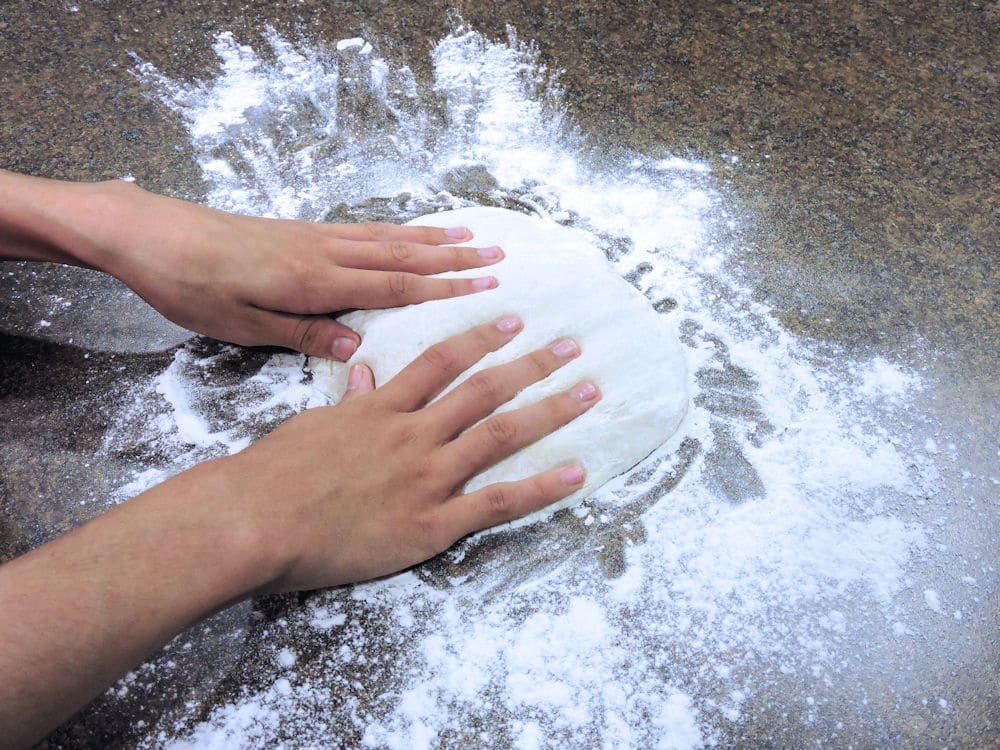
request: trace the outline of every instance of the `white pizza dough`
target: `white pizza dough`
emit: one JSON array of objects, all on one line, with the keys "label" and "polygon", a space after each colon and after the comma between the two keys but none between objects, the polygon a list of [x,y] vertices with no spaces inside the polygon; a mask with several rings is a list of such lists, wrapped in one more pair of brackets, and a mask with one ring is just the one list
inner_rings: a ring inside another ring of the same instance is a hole
[{"label": "white pizza dough", "polygon": [[[506,259],[484,269],[440,274],[444,277],[496,276],[500,284],[495,290],[395,309],[353,312],[339,319],[360,334],[363,342],[350,364],[363,362],[371,366],[378,384],[385,383],[430,345],[505,314],[519,314],[525,324],[521,333],[498,351],[490,354],[459,380],[480,369],[507,362],[568,335],[582,347],[580,356],[541,382],[526,389],[499,411],[518,408],[589,379],[599,384],[603,399],[578,419],[471,479],[466,492],[500,481],[516,480],[577,460],[588,471],[585,486],[561,502],[518,523],[524,523],[580,501],[609,480],[631,468],[668,439],[677,429],[688,406],[688,380],[684,354],[672,326],[653,310],[645,298],[617,274],[589,234],[539,218],[496,208],[474,207],[422,216],[409,224],[444,227],[467,226],[474,234],[472,246],[500,245]],[[349,365],[326,360],[314,367],[315,382],[335,401],[344,393]]]}]

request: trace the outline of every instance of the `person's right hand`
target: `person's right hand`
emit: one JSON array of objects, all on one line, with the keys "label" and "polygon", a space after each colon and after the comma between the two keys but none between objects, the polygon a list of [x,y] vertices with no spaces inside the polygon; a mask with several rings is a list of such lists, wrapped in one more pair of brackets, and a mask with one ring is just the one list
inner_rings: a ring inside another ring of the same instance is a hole
[{"label": "person's right hand", "polygon": [[[278,345],[308,354],[346,361],[360,344],[360,335],[330,316],[347,310],[395,307],[487,291],[497,287],[497,280],[485,270],[505,257],[501,248],[454,247],[473,236],[464,226],[447,229],[371,223],[334,224],[238,215],[150,193],[127,183],[100,183],[89,187],[93,201],[105,211],[105,221],[81,221],[78,225],[90,227],[87,240],[79,243],[95,266],[118,277],[168,319],[190,330],[244,346]],[[431,278],[435,273],[483,268],[477,278]]]},{"label": "person's right hand", "polygon": [[267,546],[279,555],[278,576],[261,590],[280,591],[321,588],[393,573],[435,555],[469,533],[526,515],[570,494],[584,483],[584,471],[573,463],[530,477],[492,485],[464,495],[463,486],[471,477],[584,413],[601,398],[596,385],[588,382],[523,408],[490,417],[491,413],[523,389],[544,378],[580,353],[575,343],[565,338],[509,363],[478,372],[435,403],[427,405],[464,371],[488,353],[502,347],[521,330],[521,320],[512,316],[476,328],[430,348],[389,382],[376,390],[371,370],[362,364],[353,367],[347,392],[339,405],[302,412],[240,454],[226,459],[237,488],[230,510],[246,518],[266,519]]},{"label": "person's right hand", "polygon": [[[238,215],[148,192],[126,182],[75,183],[24,176],[0,170],[0,259],[51,261],[94,268],[116,276],[169,320],[193,331],[236,344],[248,346],[284,346],[307,354],[347,361],[360,345],[360,335],[330,316],[349,310],[394,307],[488,291],[497,286],[497,279],[485,270],[505,257],[501,247],[458,247],[473,236],[464,226],[447,229],[372,223],[334,224]],[[484,269],[477,278],[431,278],[439,272]]]}]

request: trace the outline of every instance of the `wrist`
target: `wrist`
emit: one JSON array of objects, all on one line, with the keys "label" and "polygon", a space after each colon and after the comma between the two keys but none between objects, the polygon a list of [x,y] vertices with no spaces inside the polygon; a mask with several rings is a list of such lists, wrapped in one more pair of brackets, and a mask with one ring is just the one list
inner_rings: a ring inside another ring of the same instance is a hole
[{"label": "wrist", "polygon": [[171,487],[168,496],[173,499],[180,497],[184,506],[181,512],[191,519],[193,549],[204,544],[211,548],[205,552],[215,558],[221,586],[213,598],[221,602],[233,601],[248,596],[269,592],[275,582],[283,576],[291,562],[286,544],[275,517],[279,503],[262,491],[258,468],[244,451],[235,455],[214,459],[195,466],[169,481],[178,483],[179,487]]},{"label": "wrist", "polygon": [[281,571],[272,554],[269,527],[247,506],[246,483],[238,464],[227,457],[204,462],[173,477],[96,520],[117,528],[128,540],[123,546],[123,562],[135,572],[145,569],[144,580],[153,581],[157,599],[172,616],[163,624],[166,637],[205,616],[265,590]]},{"label": "wrist", "polygon": [[128,213],[137,196],[146,193],[133,184],[119,180],[90,183],[79,183],[28,176],[0,170],[0,258],[55,262],[113,272],[115,237],[128,227]]},{"label": "wrist", "polygon": [[330,587],[371,577],[363,572],[364,554],[351,556],[346,543],[352,523],[340,517],[332,518],[328,515],[329,506],[339,506],[338,488],[331,488],[323,478],[302,471],[301,466],[288,452],[298,449],[294,434],[285,430],[284,425],[241,452],[219,460],[219,467],[228,477],[229,492],[238,500],[237,514],[240,526],[237,544],[246,550],[253,595],[270,594]]}]

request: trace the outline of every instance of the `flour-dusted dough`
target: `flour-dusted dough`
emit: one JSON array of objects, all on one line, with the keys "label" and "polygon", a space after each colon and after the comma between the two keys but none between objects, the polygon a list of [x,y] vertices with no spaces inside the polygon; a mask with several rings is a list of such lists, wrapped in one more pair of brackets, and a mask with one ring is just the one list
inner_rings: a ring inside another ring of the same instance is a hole
[{"label": "flour-dusted dough", "polygon": [[[370,364],[378,384],[385,383],[430,345],[507,313],[519,314],[525,328],[511,343],[486,357],[461,379],[477,370],[506,362],[566,335],[580,343],[582,355],[541,382],[524,390],[500,411],[524,406],[590,378],[600,386],[603,398],[595,407],[568,425],[474,477],[466,487],[467,492],[498,481],[517,480],[574,460],[585,466],[588,478],[582,489],[552,507],[517,523],[524,523],[580,501],[609,480],[631,468],[668,439],[679,426],[688,406],[687,373],[684,354],[671,325],[651,308],[646,299],[616,273],[589,234],[539,218],[496,208],[474,207],[422,216],[409,224],[446,227],[467,226],[474,232],[473,246],[501,245],[506,259],[486,269],[446,273],[441,276],[496,275],[499,288],[467,296],[386,310],[352,312],[340,320],[361,334],[363,342],[352,361]],[[316,364],[316,384],[335,400],[343,393],[349,366],[331,361]]]}]

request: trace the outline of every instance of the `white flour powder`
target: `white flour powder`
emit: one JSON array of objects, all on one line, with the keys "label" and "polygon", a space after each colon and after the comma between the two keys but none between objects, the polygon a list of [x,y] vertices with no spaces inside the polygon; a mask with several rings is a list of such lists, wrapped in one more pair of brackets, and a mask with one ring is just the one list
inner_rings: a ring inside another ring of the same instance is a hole
[{"label": "white flour powder", "polygon": [[[444,122],[437,124],[411,72],[381,59],[366,40],[347,40],[333,47],[291,43],[272,32],[267,59],[222,33],[215,44],[222,66],[216,79],[194,84],[173,81],[141,61],[137,72],[186,122],[215,206],[248,213],[319,219],[335,204],[386,196],[458,207],[473,201],[442,190],[447,170],[471,164],[486,169],[496,182],[489,195],[511,199],[596,235],[620,272],[677,322],[698,384],[688,443],[676,454],[658,453],[575,511],[484,546],[466,543],[439,560],[384,581],[319,594],[249,637],[264,654],[233,703],[215,707],[195,723],[182,705],[148,729],[147,745],[174,747],[331,747],[339,744],[397,748],[497,746],[694,748],[712,744],[746,718],[794,714],[807,723],[825,715],[824,704],[860,705],[868,699],[858,680],[931,634],[928,615],[956,624],[978,576],[995,574],[991,565],[968,557],[957,566],[955,588],[932,584],[946,512],[937,498],[936,453],[915,448],[897,421],[925,386],[918,375],[879,356],[857,363],[789,335],[734,271],[736,218],[725,213],[707,161],[633,154],[617,164],[596,164],[568,125],[564,106],[531,48],[515,40],[494,42],[461,28],[440,41],[433,51],[435,93],[444,100]],[[304,357],[277,355],[250,378],[223,377],[218,367],[239,358],[228,348],[186,348],[149,389],[160,395],[158,416],[144,437],[162,459],[122,491],[123,496],[207,456],[236,450],[288,412],[320,403],[303,373]],[[368,119],[343,114],[363,97]],[[109,450],[125,431],[108,436]]]}]

